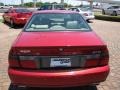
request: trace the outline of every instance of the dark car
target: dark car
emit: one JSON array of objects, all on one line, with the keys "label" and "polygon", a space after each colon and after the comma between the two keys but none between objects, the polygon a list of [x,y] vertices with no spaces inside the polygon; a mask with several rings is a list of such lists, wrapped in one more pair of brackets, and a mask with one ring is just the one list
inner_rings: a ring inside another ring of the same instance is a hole
[{"label": "dark car", "polygon": [[110,6],[107,8],[103,8],[102,10],[102,14],[111,15],[116,16],[120,15],[120,5],[112,5],[114,6]]}]

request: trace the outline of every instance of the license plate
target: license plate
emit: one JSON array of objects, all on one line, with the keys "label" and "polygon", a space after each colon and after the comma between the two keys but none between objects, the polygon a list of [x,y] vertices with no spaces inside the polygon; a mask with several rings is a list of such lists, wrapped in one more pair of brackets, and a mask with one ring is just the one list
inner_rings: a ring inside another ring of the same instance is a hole
[{"label": "license plate", "polygon": [[50,67],[71,67],[71,59],[69,58],[51,58]]}]

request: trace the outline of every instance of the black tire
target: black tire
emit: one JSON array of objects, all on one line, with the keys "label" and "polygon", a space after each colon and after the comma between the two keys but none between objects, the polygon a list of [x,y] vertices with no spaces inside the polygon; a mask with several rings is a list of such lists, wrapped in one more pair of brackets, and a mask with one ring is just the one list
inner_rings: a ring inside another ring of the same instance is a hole
[{"label": "black tire", "polygon": [[3,15],[3,23],[6,23],[6,21]]},{"label": "black tire", "polygon": [[103,8],[102,13],[104,16],[105,14],[105,10]]},{"label": "black tire", "polygon": [[117,16],[117,12],[115,11],[114,10],[112,15],[114,16]]},{"label": "black tire", "polygon": [[16,85],[10,84],[9,89],[7,90],[18,90],[18,86]]},{"label": "black tire", "polygon": [[10,27],[13,28],[15,27],[15,24],[13,20],[11,18],[10,23]]},{"label": "black tire", "polygon": [[6,20],[4,18],[2,22],[5,23],[6,23]]},{"label": "black tire", "polygon": [[10,84],[9,89],[7,90],[26,90],[26,87],[20,87],[17,85]]}]

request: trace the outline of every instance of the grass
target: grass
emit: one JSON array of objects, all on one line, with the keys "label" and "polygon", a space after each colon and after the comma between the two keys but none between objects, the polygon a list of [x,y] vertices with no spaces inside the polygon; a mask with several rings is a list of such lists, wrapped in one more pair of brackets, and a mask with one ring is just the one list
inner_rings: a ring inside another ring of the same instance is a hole
[{"label": "grass", "polygon": [[96,19],[109,21],[120,22],[120,16],[114,16],[106,15],[102,15],[102,13],[100,12],[95,12],[95,17]]},{"label": "grass", "polygon": [[0,23],[4,22],[2,21],[4,20],[0,19]]}]

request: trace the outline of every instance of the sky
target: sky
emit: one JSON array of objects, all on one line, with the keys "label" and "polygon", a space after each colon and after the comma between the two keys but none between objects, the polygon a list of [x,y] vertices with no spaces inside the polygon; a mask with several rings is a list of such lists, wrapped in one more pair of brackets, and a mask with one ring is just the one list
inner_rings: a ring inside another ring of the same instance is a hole
[{"label": "sky", "polygon": [[[5,4],[20,4],[21,2],[21,0],[0,0],[0,2],[3,2]],[[81,3],[81,1],[73,0],[65,0],[65,2],[67,2],[69,4],[76,5],[80,5]],[[62,0],[38,0],[36,1],[49,2],[58,2],[58,3]],[[32,2],[34,0],[24,0],[24,2]],[[83,1],[84,4],[88,4],[87,3]]]}]

